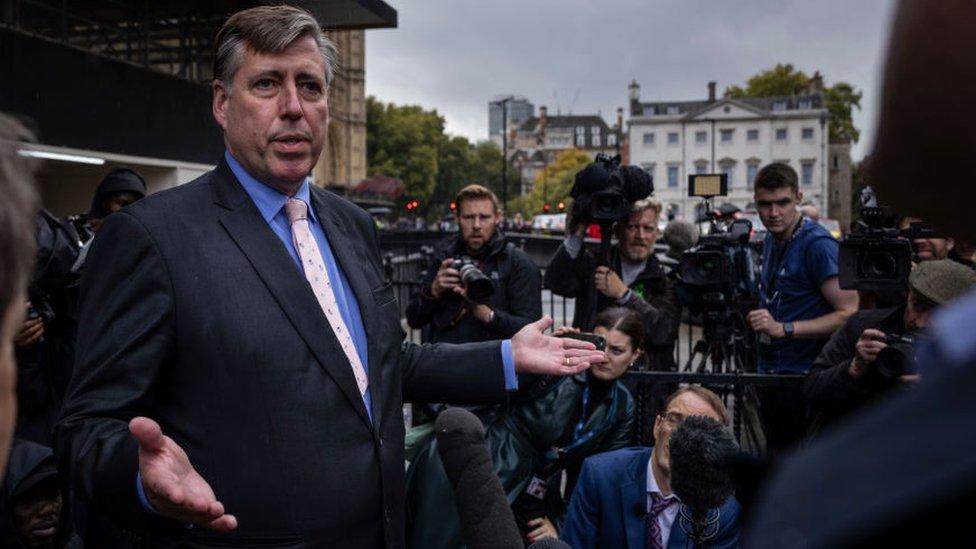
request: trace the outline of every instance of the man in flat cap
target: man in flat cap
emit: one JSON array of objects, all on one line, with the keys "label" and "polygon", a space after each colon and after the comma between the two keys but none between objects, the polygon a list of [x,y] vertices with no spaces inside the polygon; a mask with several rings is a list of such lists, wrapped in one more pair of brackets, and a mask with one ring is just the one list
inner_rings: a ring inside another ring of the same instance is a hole
[{"label": "man in flat cap", "polygon": [[818,430],[845,416],[893,388],[917,380],[917,374],[896,372],[878,366],[878,354],[888,346],[885,338],[896,335],[911,339],[927,327],[930,316],[934,310],[954,300],[976,286],[976,272],[962,264],[946,259],[921,262],[915,267],[909,278],[907,303],[894,307],[861,311],[852,316],[831,338],[813,364],[805,382],[805,395],[813,417],[813,430]]}]

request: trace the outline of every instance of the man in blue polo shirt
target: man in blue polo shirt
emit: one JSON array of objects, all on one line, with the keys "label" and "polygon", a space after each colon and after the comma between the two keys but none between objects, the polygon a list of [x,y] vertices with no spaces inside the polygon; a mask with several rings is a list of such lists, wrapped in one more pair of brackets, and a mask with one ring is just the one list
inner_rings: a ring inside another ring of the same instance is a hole
[{"label": "man in blue polo shirt", "polygon": [[[818,223],[802,216],[796,207],[803,199],[796,172],[785,163],[772,163],[761,169],[754,180],[754,198],[759,215],[768,232],[763,248],[760,293],[760,308],[749,313],[747,320],[759,337],[759,373],[802,374],[806,372],[829,337],[858,307],[857,292],[841,290],[838,281],[838,242]],[[786,449],[806,432],[806,416],[801,387],[772,387],[760,391],[760,410],[769,451],[775,452]]]}]

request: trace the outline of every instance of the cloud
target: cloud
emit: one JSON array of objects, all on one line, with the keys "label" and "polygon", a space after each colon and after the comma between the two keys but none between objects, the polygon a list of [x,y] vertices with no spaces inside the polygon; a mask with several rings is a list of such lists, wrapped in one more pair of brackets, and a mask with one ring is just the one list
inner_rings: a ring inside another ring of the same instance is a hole
[{"label": "cloud", "polygon": [[399,13],[399,28],[366,32],[366,92],[383,100],[437,109],[447,119],[447,131],[477,140],[487,138],[487,102],[497,94],[522,94],[536,105],[548,105],[550,112],[600,113],[612,124],[617,107],[626,107],[628,82],[638,80],[644,100],[688,100],[705,98],[707,81],[716,80],[720,91],[782,61],[810,73],[820,69],[829,84],[845,80],[864,92],[861,112],[855,112],[855,123],[863,132],[853,154],[859,159],[871,146],[880,89],[881,67],[894,5],[893,0],[827,1],[789,0],[672,0],[640,1],[524,0],[520,1],[428,0],[410,2],[387,0]]}]

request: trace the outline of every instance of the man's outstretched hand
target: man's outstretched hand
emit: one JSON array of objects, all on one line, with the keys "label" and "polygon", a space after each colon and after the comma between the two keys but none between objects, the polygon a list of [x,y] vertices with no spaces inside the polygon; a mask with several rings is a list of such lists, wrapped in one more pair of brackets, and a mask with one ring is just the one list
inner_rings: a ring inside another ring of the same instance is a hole
[{"label": "man's outstretched hand", "polygon": [[573,375],[589,368],[590,364],[602,362],[606,359],[603,351],[598,351],[592,343],[569,338],[560,338],[544,335],[544,331],[552,325],[553,321],[547,314],[541,319],[524,327],[512,337],[512,350],[515,362],[515,370],[519,373],[527,373],[549,375]]},{"label": "man's outstretched hand", "polygon": [[129,431],[139,443],[139,469],[144,491],[149,502],[162,515],[183,522],[191,523],[219,531],[229,531],[237,528],[237,520],[233,515],[225,514],[224,506],[217,499],[209,484],[196,472],[183,449],[170,438],[164,435],[158,423],[146,417],[136,417],[129,422]]}]

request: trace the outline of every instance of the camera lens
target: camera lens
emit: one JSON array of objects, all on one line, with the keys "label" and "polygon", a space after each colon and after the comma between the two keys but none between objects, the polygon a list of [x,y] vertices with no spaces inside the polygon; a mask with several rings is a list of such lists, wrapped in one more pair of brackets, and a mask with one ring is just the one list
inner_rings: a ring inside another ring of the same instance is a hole
[{"label": "camera lens", "polygon": [[877,252],[865,253],[861,259],[860,272],[861,276],[867,278],[893,278],[897,276],[899,272],[898,265],[895,257],[891,253]]}]

